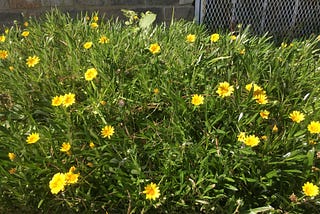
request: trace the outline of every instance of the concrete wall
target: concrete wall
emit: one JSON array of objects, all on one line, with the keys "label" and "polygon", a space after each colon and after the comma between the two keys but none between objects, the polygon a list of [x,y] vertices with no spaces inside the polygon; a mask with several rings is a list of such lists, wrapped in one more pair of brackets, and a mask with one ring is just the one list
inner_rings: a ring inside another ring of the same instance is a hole
[{"label": "concrete wall", "polygon": [[44,13],[52,7],[56,7],[63,11],[69,12],[71,15],[83,11],[93,12],[98,10],[100,14],[104,13],[108,19],[108,17],[123,17],[122,14],[121,9],[130,9],[139,12],[151,11],[157,14],[157,22],[170,21],[172,17],[172,13],[174,9],[174,18],[179,19],[194,20],[194,7],[192,4],[193,0],[0,0],[0,25],[8,25],[12,24],[14,20],[21,21],[30,16],[38,16]]}]

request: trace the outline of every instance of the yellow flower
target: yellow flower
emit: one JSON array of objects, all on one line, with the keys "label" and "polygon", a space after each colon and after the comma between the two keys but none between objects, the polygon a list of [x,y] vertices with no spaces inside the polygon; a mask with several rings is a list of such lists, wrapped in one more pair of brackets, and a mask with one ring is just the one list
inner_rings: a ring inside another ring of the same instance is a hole
[{"label": "yellow flower", "polygon": [[63,102],[64,98],[65,97],[61,95],[59,96],[55,96],[52,100],[52,106],[60,106]]},{"label": "yellow flower", "polygon": [[4,35],[1,35],[0,38],[0,42],[5,42],[6,38]]},{"label": "yellow flower", "polygon": [[231,41],[233,41],[237,39],[237,36],[235,35],[231,35],[230,38]]},{"label": "yellow flower", "polygon": [[246,54],[245,53],[245,49],[241,49],[240,51],[239,49],[239,54],[242,55]]},{"label": "yellow flower", "polygon": [[33,133],[28,136],[26,141],[28,144],[32,144],[37,142],[40,138],[39,133]]},{"label": "yellow flower", "polygon": [[261,87],[256,84],[252,83],[248,84],[245,86],[246,90],[250,92],[252,89],[253,86],[253,93],[254,99],[258,99],[256,98],[261,95],[266,95],[266,93]]},{"label": "yellow flower", "polygon": [[69,94],[65,94],[63,97],[63,105],[64,107],[68,107],[73,104],[75,103],[75,94],[71,93],[67,93]]},{"label": "yellow flower", "polygon": [[263,94],[258,95],[254,96],[254,100],[255,99],[257,103],[262,104],[267,104],[268,102],[267,96]]},{"label": "yellow flower", "polygon": [[24,37],[28,37],[30,33],[29,31],[24,31],[20,34]]},{"label": "yellow flower", "polygon": [[156,88],[153,90],[154,94],[159,94],[159,90],[160,89]]},{"label": "yellow flower", "polygon": [[188,34],[186,37],[186,41],[191,43],[195,42],[196,38],[196,35],[192,34]]},{"label": "yellow flower", "polygon": [[22,24],[26,27],[30,26],[29,25],[29,23],[27,21]]},{"label": "yellow flower", "polygon": [[155,184],[151,182],[151,183],[147,185],[144,189],[143,193],[146,194],[146,199],[155,200],[155,199],[160,197],[160,192],[159,187]]},{"label": "yellow flower", "polygon": [[67,142],[63,142],[65,143],[62,143],[62,145],[60,149],[61,152],[66,152],[67,154],[71,154],[69,153],[71,148],[71,144]]},{"label": "yellow flower", "polygon": [[80,175],[80,173],[75,174],[74,171],[77,169],[73,166],[72,166],[69,171],[70,172],[65,173],[65,175],[66,185],[73,184],[78,182],[78,179]]},{"label": "yellow flower", "polygon": [[91,28],[94,29],[98,28],[99,25],[95,22],[92,22],[90,25]]},{"label": "yellow flower", "polygon": [[0,50],[0,59],[6,59],[8,56],[8,51],[4,50]]},{"label": "yellow flower", "polygon": [[306,196],[310,196],[313,197],[318,195],[319,194],[319,190],[318,186],[315,185],[311,183],[307,182],[303,185],[302,189],[304,193]]},{"label": "yellow flower", "polygon": [[106,106],[107,102],[103,100],[99,102],[101,103],[100,104],[104,106],[105,104]]},{"label": "yellow flower", "polygon": [[192,98],[191,103],[196,106],[200,105],[204,103],[204,97],[201,95],[196,94],[192,96]]},{"label": "yellow flower", "polygon": [[99,39],[99,43],[102,44],[110,43],[109,42],[109,38],[105,36],[101,36]]},{"label": "yellow flower", "polygon": [[82,46],[86,49],[90,49],[92,47],[93,43],[91,42],[87,42]]},{"label": "yellow flower", "polygon": [[93,18],[93,19],[96,23],[99,19],[99,18],[96,14]]},{"label": "yellow flower", "polygon": [[64,173],[56,173],[52,178],[50,182],[49,181],[49,186],[52,194],[57,194],[61,191],[64,191],[66,183],[66,177]]},{"label": "yellow flower", "polygon": [[89,70],[88,68],[85,74],[85,80],[90,81],[94,79],[94,77],[95,79],[98,73],[96,69],[94,68],[90,68]]},{"label": "yellow flower", "polygon": [[245,87],[247,91],[251,91],[251,90],[253,86],[253,91],[255,92],[256,91],[260,91],[263,89],[261,87],[254,83],[249,83],[251,84],[247,84]]},{"label": "yellow flower", "polygon": [[305,115],[299,111],[293,111],[293,112],[289,114],[289,118],[294,122],[299,123],[305,119]]},{"label": "yellow flower", "polygon": [[14,70],[14,67],[13,66],[9,66],[9,70],[12,71]]},{"label": "yellow flower", "polygon": [[223,83],[219,83],[218,90],[217,88],[216,94],[217,92],[219,96],[224,97],[231,96],[232,92],[233,94],[234,88],[233,86],[229,86],[231,85],[227,82],[221,82]]},{"label": "yellow flower", "polygon": [[5,34],[9,34],[9,29],[7,27],[5,30]]},{"label": "yellow flower", "polygon": [[315,134],[320,133],[320,122],[318,121],[311,121],[311,123],[307,126],[309,127],[307,127],[309,131],[311,134]]},{"label": "yellow flower", "polygon": [[101,134],[103,138],[107,138],[110,139],[110,138],[114,133],[114,128],[112,126],[109,125],[105,126],[103,129],[102,127]]},{"label": "yellow flower", "polygon": [[258,145],[260,141],[259,138],[254,135],[250,135],[246,137],[245,136],[244,143],[244,144],[249,145],[247,146],[253,147]]},{"label": "yellow flower", "polygon": [[212,34],[210,37],[210,41],[213,42],[217,42],[219,40],[220,36],[219,34],[215,33],[216,34]]},{"label": "yellow flower", "polygon": [[316,145],[318,143],[316,141],[312,140],[310,140],[309,143],[311,145]]},{"label": "yellow flower", "polygon": [[281,48],[286,48],[287,47],[287,43],[283,42],[281,44]]},{"label": "yellow flower", "polygon": [[240,132],[237,137],[239,142],[243,142],[244,144],[246,137],[246,133],[244,132]]},{"label": "yellow flower", "polygon": [[160,52],[161,50],[161,49],[158,43],[155,43],[150,45],[149,50],[152,54],[156,54]]},{"label": "yellow flower", "polygon": [[265,110],[261,111],[260,112],[260,116],[264,119],[268,119],[268,117],[270,113],[269,111]]},{"label": "yellow flower", "polygon": [[91,143],[90,141],[89,146],[92,150],[95,146],[96,145],[92,142]]},{"label": "yellow flower", "polygon": [[262,140],[267,140],[269,138],[265,135],[264,135],[262,136],[261,137]]},{"label": "yellow flower", "polygon": [[16,172],[16,168],[11,168],[9,171],[10,174],[15,174]]},{"label": "yellow flower", "polygon": [[13,161],[16,157],[17,156],[13,153],[8,153],[8,156],[11,161]]},{"label": "yellow flower", "polygon": [[278,132],[278,128],[277,125],[274,125],[272,129],[272,133],[273,131],[274,133]]},{"label": "yellow flower", "polygon": [[30,55],[26,61],[27,66],[29,67],[33,67],[38,64],[40,60],[39,57],[38,57],[34,55],[34,56],[31,57]]}]

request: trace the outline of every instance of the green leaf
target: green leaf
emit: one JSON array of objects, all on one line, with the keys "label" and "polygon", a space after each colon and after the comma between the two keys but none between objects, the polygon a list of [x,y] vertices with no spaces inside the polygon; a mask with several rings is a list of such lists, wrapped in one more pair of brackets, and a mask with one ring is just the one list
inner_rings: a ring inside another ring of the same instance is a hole
[{"label": "green leaf", "polygon": [[142,16],[139,21],[139,27],[143,29],[145,29],[151,26],[156,19],[156,14],[153,13],[149,11],[148,11],[143,15]]},{"label": "green leaf", "polygon": [[262,207],[251,209],[249,210],[249,214],[255,214],[268,211],[274,210],[274,208],[270,206],[264,206],[266,207]]},{"label": "green leaf", "polygon": [[238,188],[234,186],[229,184],[225,184],[224,186],[228,189],[235,191],[238,191]]},{"label": "green leaf", "polygon": [[271,171],[265,175],[267,176],[265,177],[269,178],[269,179],[274,177],[278,175],[278,170],[273,170]]}]

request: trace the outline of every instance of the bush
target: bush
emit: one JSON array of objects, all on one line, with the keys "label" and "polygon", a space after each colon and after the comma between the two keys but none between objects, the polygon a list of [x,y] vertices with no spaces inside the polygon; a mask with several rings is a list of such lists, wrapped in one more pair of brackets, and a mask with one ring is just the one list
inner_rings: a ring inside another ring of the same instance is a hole
[{"label": "bush", "polygon": [[250,35],[247,28],[228,33],[221,32],[211,35],[203,27],[184,21],[174,21],[169,26],[162,24],[151,27],[154,18],[153,14],[147,13],[139,16],[132,11],[125,11],[129,18],[126,23],[116,20],[105,20],[96,13],[90,16],[84,15],[74,19],[56,10],[52,10],[39,20],[28,19],[24,26],[17,23],[0,37],[1,100],[1,172],[0,199],[3,210],[18,210],[33,213],[96,213],[227,213],[260,212],[283,213],[317,212],[319,205],[318,189],[319,181],[319,139],[320,125],[319,82],[319,39],[314,37],[275,45],[267,35],[259,37]]}]

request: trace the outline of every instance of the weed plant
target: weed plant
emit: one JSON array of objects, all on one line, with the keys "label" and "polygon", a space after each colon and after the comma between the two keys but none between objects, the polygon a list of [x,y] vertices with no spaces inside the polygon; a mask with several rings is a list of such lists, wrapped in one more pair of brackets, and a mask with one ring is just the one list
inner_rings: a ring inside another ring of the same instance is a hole
[{"label": "weed plant", "polygon": [[320,83],[319,38],[313,37],[275,45],[267,35],[258,37],[249,34],[247,29],[238,28],[235,32],[217,32],[211,35],[201,26],[185,21],[174,21],[170,24],[151,25],[154,19],[149,12],[141,15],[127,10],[128,19],[125,23],[116,19],[106,20],[97,13],[72,18],[67,14],[52,10],[39,19],[29,19],[4,30],[0,38],[0,79],[1,83],[0,110],[1,121],[0,168],[0,203],[4,212],[12,210],[30,213],[247,213],[319,213],[319,183]]}]

